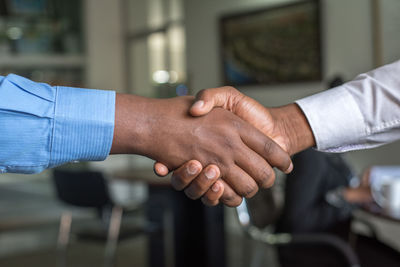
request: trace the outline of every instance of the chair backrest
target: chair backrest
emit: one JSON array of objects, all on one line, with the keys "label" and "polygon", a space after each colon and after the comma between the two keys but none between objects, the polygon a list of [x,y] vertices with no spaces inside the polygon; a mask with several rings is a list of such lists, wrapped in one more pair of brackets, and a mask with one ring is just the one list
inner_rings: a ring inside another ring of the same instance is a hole
[{"label": "chair backrest", "polygon": [[102,173],[93,171],[82,171],[60,170],[54,170],[53,177],[58,198],[62,201],[68,204],[81,207],[92,207],[99,208],[107,205],[112,204],[106,181]]}]

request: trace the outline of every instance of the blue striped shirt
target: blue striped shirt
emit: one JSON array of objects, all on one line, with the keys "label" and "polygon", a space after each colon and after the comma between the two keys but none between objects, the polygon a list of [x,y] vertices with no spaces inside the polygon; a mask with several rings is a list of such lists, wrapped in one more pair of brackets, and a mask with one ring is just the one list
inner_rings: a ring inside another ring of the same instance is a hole
[{"label": "blue striped shirt", "polygon": [[104,160],[110,152],[113,137],[115,109],[115,92],[58,86],[53,87],[43,83],[38,83],[10,73],[7,77],[0,76],[0,173],[10,172],[17,173],[37,173],[47,168],[51,168],[71,161],[87,161]]}]

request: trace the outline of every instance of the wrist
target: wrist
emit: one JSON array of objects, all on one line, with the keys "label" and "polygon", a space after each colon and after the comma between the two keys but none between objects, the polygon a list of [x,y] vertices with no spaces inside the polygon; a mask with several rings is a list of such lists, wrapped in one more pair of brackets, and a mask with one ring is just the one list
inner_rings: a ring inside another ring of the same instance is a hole
[{"label": "wrist", "polygon": [[315,141],[313,133],[307,119],[301,110],[298,105],[293,103],[285,106],[270,109],[271,114],[275,122],[278,131],[280,131],[286,141],[287,152],[291,155],[295,154],[307,148],[315,146]]},{"label": "wrist", "polygon": [[138,96],[125,94],[117,94],[116,98],[115,117],[115,122],[113,142],[111,150],[111,154],[138,154],[143,155],[145,152],[145,147],[149,147],[149,140],[151,124],[150,116],[152,98],[150,99]]}]

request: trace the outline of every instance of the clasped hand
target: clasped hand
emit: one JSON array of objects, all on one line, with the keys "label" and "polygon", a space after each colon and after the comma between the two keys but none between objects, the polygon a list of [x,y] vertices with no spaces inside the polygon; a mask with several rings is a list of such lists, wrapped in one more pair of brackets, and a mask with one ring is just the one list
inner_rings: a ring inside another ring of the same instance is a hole
[{"label": "clasped hand", "polygon": [[[196,156],[175,170],[164,161],[160,160],[154,166],[155,172],[161,176],[165,176],[170,170],[174,170],[172,177],[172,186],[177,190],[184,190],[186,195],[193,200],[202,197],[202,201],[207,205],[213,206],[221,202],[229,206],[236,206],[240,204],[243,197],[252,197],[261,188],[267,188],[273,185],[275,178],[275,174],[272,167],[276,167],[287,173],[291,171],[293,167],[288,153],[291,149],[290,139],[285,136],[285,129],[274,121],[273,111],[267,109],[256,101],[242,94],[232,87],[223,87],[204,90],[197,94],[197,101],[190,109],[190,114],[199,118],[205,118],[209,117],[211,124],[207,125],[200,123],[194,138],[189,140],[194,151],[207,152]],[[192,99],[188,98],[192,104]]]}]

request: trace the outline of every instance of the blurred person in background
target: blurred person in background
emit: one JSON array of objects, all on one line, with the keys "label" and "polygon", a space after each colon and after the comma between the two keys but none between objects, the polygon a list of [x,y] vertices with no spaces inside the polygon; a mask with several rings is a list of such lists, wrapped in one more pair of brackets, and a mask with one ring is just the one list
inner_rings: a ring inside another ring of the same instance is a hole
[{"label": "blurred person in background", "polygon": [[[279,232],[299,233],[314,232],[325,232],[330,231],[347,234],[352,211],[358,204],[367,203],[372,201],[368,180],[364,177],[362,182],[356,177],[351,168],[344,159],[342,154],[324,153],[312,149],[308,149],[293,156],[294,170],[291,174],[287,175],[285,186],[285,203],[278,227]],[[336,76],[328,83],[328,89],[342,85],[343,81],[340,76]]]},{"label": "blurred person in background", "polygon": [[[367,236],[354,233],[351,228],[353,211],[373,203],[370,184],[370,173],[369,168],[364,171],[360,179],[355,177],[351,169],[340,154],[328,154],[309,149],[294,156],[293,161],[295,167],[292,173],[288,174],[285,183],[285,199],[283,209],[276,226],[276,231],[295,234],[324,233],[334,234],[354,246],[355,251],[363,267],[394,267],[399,266],[400,258],[399,252],[391,247],[379,241],[376,236]],[[279,259],[282,267],[308,267],[319,266],[319,260],[323,260],[325,249],[318,246],[312,247],[312,255],[301,248],[290,245],[278,248]],[[372,227],[369,223],[365,226]]]}]

